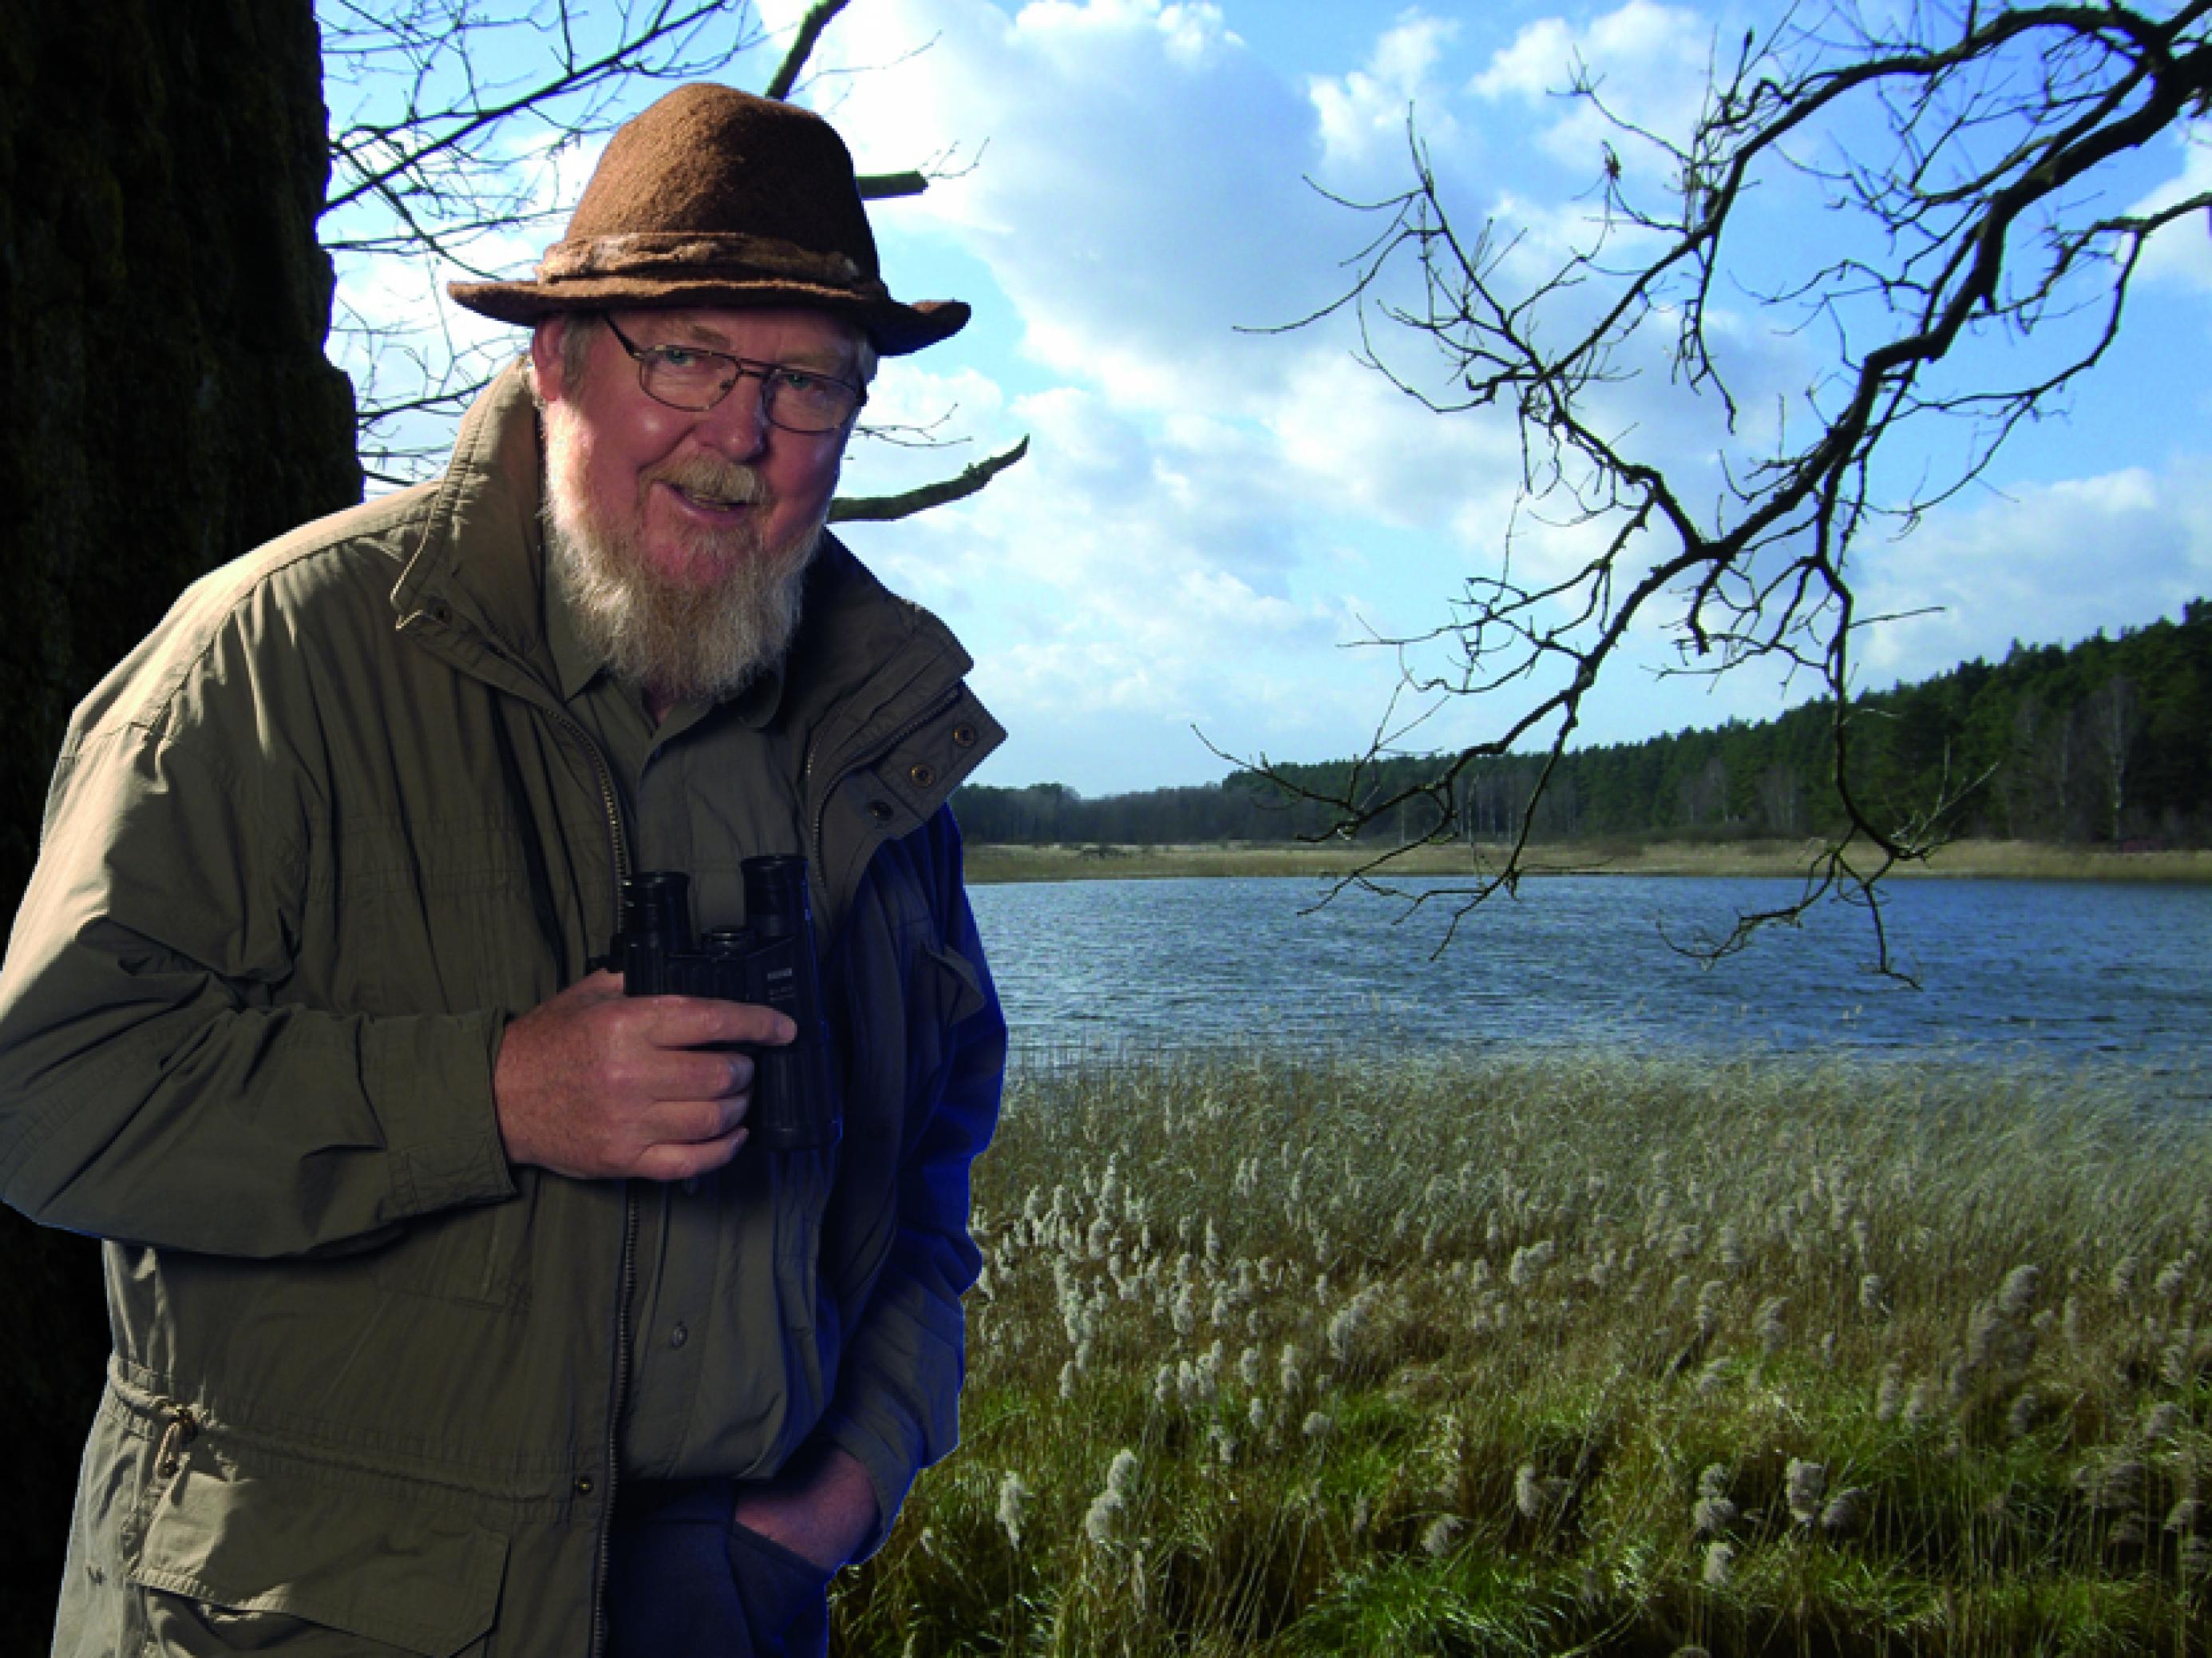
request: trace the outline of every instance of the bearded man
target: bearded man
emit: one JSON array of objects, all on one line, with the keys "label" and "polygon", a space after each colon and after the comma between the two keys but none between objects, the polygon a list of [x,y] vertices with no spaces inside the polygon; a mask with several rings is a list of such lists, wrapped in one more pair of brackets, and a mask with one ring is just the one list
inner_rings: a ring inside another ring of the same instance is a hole
[{"label": "bearded man", "polygon": [[[842,458],[878,359],[943,341],[968,308],[890,297],[843,143],[816,116],[715,86],[668,95],[614,137],[568,231],[529,282],[455,285],[461,303],[533,330],[528,349],[467,415],[445,478],[305,528],[204,580],[78,710],[59,762],[40,859],[0,975],[0,1193],[33,1218],[103,1237],[115,1351],[82,1473],[55,1652],[820,1653],[830,1576],[880,1544],[918,1469],[952,1448],[963,1364],[969,1168],[995,1122],[1006,1035],[964,893],[947,796],[1001,736],[963,683],[970,661],[938,621],[886,592],[823,528]],[[795,1036],[786,1012],[720,997],[626,995],[611,959],[626,878],[648,869],[688,875],[700,928],[746,920],[746,859],[805,858],[842,1140],[750,1145],[756,1060]]]}]

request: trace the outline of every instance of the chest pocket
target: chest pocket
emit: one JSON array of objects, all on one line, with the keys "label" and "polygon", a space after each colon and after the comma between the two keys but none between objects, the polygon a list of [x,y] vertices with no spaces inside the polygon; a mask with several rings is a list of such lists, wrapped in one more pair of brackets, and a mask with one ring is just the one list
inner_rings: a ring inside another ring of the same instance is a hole
[{"label": "chest pocket", "polygon": [[434,1014],[490,1008],[519,1014],[558,989],[580,941],[568,936],[573,929],[550,890],[550,878],[529,840],[509,820],[489,818],[458,823],[406,825],[391,820],[349,823],[341,829],[328,902],[318,908],[330,938],[303,941],[302,958],[325,963],[328,981],[318,999],[337,1011],[386,1015]]}]

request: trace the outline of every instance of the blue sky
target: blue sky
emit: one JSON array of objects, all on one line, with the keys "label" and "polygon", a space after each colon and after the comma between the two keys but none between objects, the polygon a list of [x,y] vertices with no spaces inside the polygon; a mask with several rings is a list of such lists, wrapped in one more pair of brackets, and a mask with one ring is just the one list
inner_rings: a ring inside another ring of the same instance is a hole
[{"label": "blue sky", "polygon": [[[854,0],[824,38],[803,99],[830,115],[866,171],[893,171],[950,154],[958,171],[919,197],[876,206],[887,277],[900,296],[966,298],[977,318],[955,341],[884,368],[871,417],[944,424],[965,441],[933,452],[861,440],[847,465],[848,493],[902,489],[1028,435],[1030,456],[971,501],[896,525],[849,526],[850,544],[894,585],[945,617],[979,659],[973,683],[1012,732],[979,780],[1008,786],[1055,780],[1089,793],[1213,780],[1226,768],[1212,751],[1320,760],[1364,748],[1391,706],[1397,658],[1355,641],[1433,626],[1467,576],[1494,564],[1513,506],[1517,446],[1503,418],[1431,416],[1354,361],[1344,327],[1257,335],[1332,298],[1367,228],[1306,183],[1370,198],[1404,188],[1409,104],[1462,222],[1502,213],[1542,245],[1586,224],[1601,134],[1554,96],[1578,52],[1626,112],[1661,127],[1687,122],[1715,30],[1731,41],[1771,9],[1674,5],[1431,4],[1398,13],[1346,4],[1164,5],[1152,0]],[[1886,609],[1939,608],[1881,631],[1862,651],[1863,686],[1937,672],[1963,657],[2148,622],[2212,589],[2212,488],[2205,470],[2212,238],[2179,225],[2145,271],[2121,348],[2058,421],[2025,432],[1990,477],[1901,543],[1863,543],[1856,571],[1863,593]],[[1583,739],[1605,742],[1779,710],[1790,692],[1771,679],[1656,680],[1661,641],[1648,637],[1584,720]],[[1685,470],[1712,465],[1710,416],[1675,399],[1661,374],[1621,406]],[[1738,344],[1753,384],[1802,384],[1808,342],[1746,307]],[[2128,203],[2212,178],[2212,150],[2174,139],[2117,185]],[[1465,701],[1440,708],[1410,741],[1422,748],[1486,736],[1498,711]],[[1778,187],[1768,220],[1776,252],[1826,233],[1817,207]],[[769,65],[739,62],[725,78],[757,86]],[[767,0],[766,21],[794,20],[800,0]]]}]

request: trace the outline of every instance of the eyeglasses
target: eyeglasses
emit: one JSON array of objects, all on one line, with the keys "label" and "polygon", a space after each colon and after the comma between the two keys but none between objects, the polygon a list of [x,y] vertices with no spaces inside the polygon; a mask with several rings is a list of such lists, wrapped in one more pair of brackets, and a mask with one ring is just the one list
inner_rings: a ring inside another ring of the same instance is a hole
[{"label": "eyeglasses", "polygon": [[761,416],[768,423],[798,434],[821,434],[841,428],[866,401],[866,392],[839,379],[788,366],[753,361],[689,345],[665,344],[641,347],[631,341],[608,315],[606,324],[622,347],[638,363],[641,388],[649,396],[670,407],[697,412],[719,405],[743,377],[757,377],[762,384]]}]

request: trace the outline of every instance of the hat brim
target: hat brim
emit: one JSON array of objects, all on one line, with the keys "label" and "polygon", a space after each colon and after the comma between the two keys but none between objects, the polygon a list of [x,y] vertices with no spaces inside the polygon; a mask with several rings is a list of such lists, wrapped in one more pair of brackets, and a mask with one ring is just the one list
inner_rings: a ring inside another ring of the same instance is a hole
[{"label": "hat brim", "polygon": [[882,355],[902,355],[941,342],[964,327],[972,312],[964,301],[870,301],[836,288],[787,280],[744,282],[712,279],[678,281],[638,276],[607,276],[549,282],[451,282],[447,291],[462,307],[502,322],[527,326],[561,312],[692,307],[762,308],[786,306],[820,309],[848,319],[862,327]]}]

